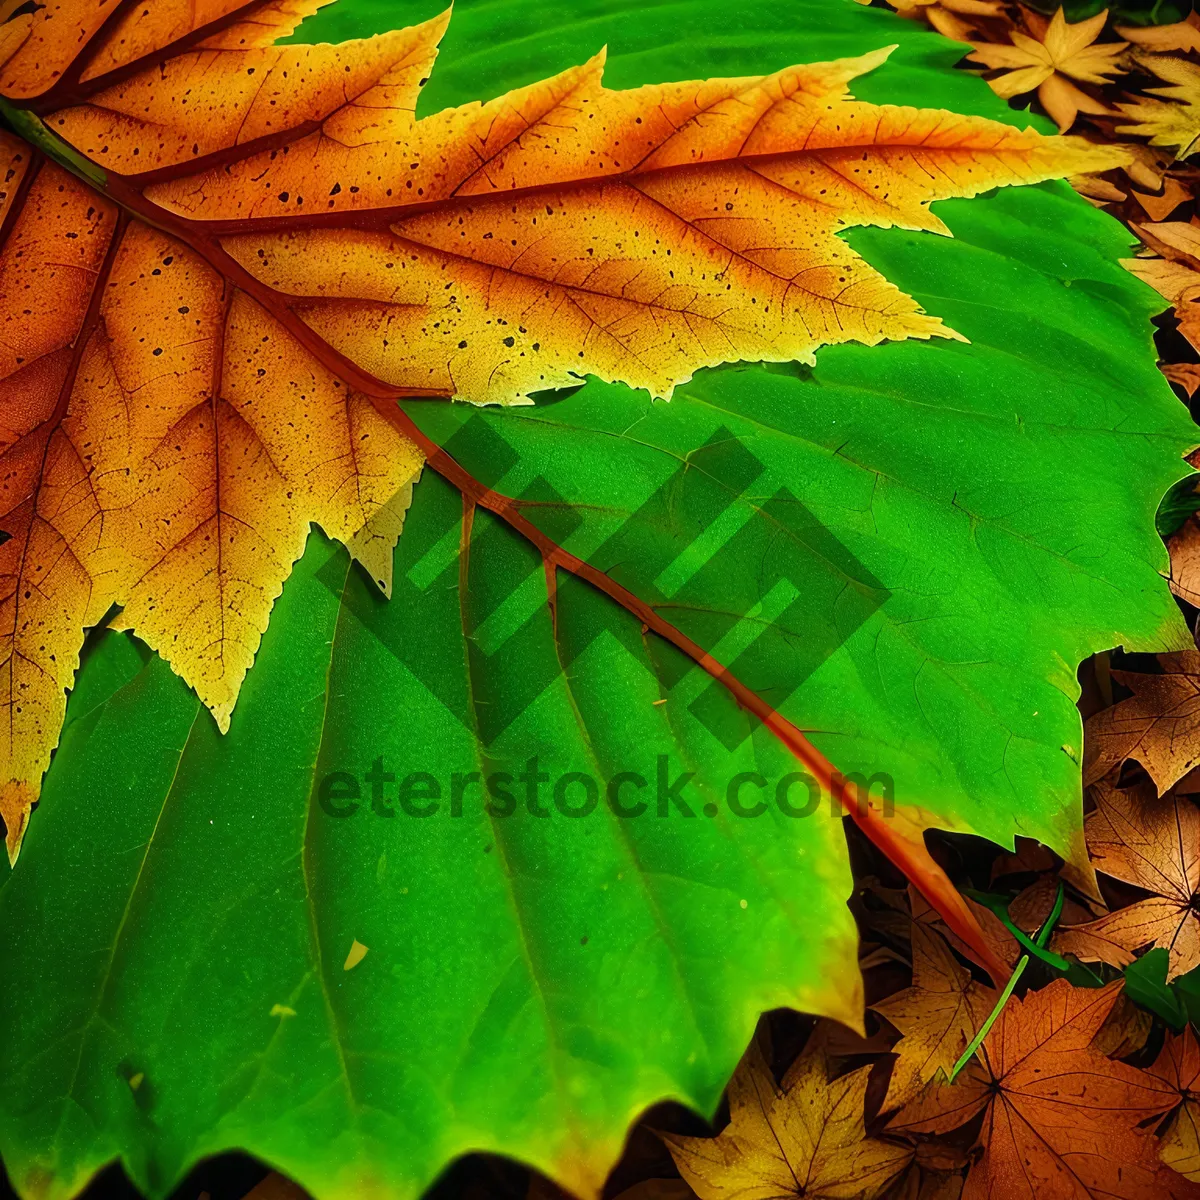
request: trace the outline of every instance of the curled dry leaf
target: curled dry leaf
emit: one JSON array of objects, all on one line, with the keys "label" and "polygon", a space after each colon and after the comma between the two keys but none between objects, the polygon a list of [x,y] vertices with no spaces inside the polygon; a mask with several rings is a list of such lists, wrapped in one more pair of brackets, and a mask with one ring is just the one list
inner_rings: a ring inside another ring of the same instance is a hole
[{"label": "curled dry leaf", "polygon": [[866,1136],[864,1124],[864,1103],[870,1067],[864,1067],[830,1081],[824,1054],[810,1048],[794,1062],[779,1087],[754,1042],[729,1085],[730,1123],[716,1138],[693,1138],[662,1134],[683,1178],[702,1200],[745,1200],[750,1197],[803,1197],[807,1200],[875,1200],[904,1169],[914,1155],[911,1147]]},{"label": "curled dry leaf", "polygon": [[428,443],[393,402],[398,395],[434,395],[509,404],[591,374],[665,396],[702,366],[737,360],[808,360],[821,344],[958,336],[870,267],[836,235],[857,224],[947,232],[929,202],[1116,164],[1123,154],[1045,138],[978,118],[852,101],[848,82],[885,61],[888,51],[766,76],[610,90],[602,85],[603,56],[489,102],[414,117],[449,15],[403,31],[339,45],[273,45],[321,0],[217,0],[203,7],[172,3],[105,21],[95,0],[61,0],[0,27],[0,93],[26,140],[5,133],[0,146],[10,177],[0,225],[0,316],[5,332],[2,519],[11,537],[0,549],[0,700],[9,715],[0,744],[0,807],[14,858],[61,724],[85,629],[120,604],[123,620],[194,688],[224,730],[278,595],[313,521],[344,542],[387,591],[389,560]]},{"label": "curled dry leaf", "polygon": [[1148,139],[1151,146],[1166,147],[1174,151],[1179,158],[1185,158],[1192,154],[1200,137],[1200,66],[1188,60],[1168,55],[1135,53],[1133,59],[1137,66],[1172,86],[1147,89],[1148,94],[1115,105],[1132,123],[1116,127],[1116,132]]},{"label": "curled dry leaf", "polygon": [[1138,761],[1151,776],[1161,796],[1200,762],[1200,652],[1188,650],[1158,656],[1163,673],[1155,675],[1123,671],[1112,671],[1113,677],[1133,691],[1134,695],[1088,719],[1085,726],[1083,777],[1085,785],[1095,784],[1129,759]]},{"label": "curled dry leaf", "polygon": [[1112,109],[1076,86],[1077,82],[1103,85],[1125,70],[1119,61],[1127,43],[1094,44],[1107,19],[1107,9],[1080,23],[1067,23],[1061,6],[1049,22],[1027,9],[1021,9],[1029,34],[1014,29],[1010,35],[1012,44],[977,44],[968,59],[1005,73],[988,82],[996,93],[1007,100],[1035,90],[1044,108],[1063,133],[1074,124],[1079,112],[1110,116]]},{"label": "curled dry leaf", "polygon": [[995,1004],[997,992],[974,981],[969,972],[957,962],[945,940],[919,921],[911,926],[913,966],[912,986],[870,1006],[903,1035],[894,1048],[897,1054],[884,1103],[886,1109],[898,1107],[918,1092],[941,1071],[948,1074]]},{"label": "curled dry leaf", "polygon": [[1200,52],[1200,15],[1193,10],[1183,22],[1163,25],[1135,26],[1115,26],[1118,36],[1141,49],[1158,53],[1183,52]]},{"label": "curled dry leaf", "polygon": [[1096,207],[1109,203],[1121,203],[1128,196],[1115,185],[1101,176],[1091,175],[1077,175],[1070,177],[1068,181],[1074,189]]},{"label": "curled dry leaf", "polygon": [[1162,1139],[1159,1158],[1173,1169],[1194,1182],[1200,1182],[1200,1051],[1194,1029],[1189,1026],[1181,1035],[1169,1034],[1159,1055],[1149,1072],[1167,1083],[1177,1095],[1178,1106]]},{"label": "curled dry leaf", "polygon": [[[1171,572],[1170,585],[1173,592],[1189,603],[1200,608],[1200,518],[1192,514],[1168,540]],[[1182,387],[1190,398],[1200,386],[1200,364],[1180,364],[1176,365],[1162,365],[1161,369],[1168,379]]]},{"label": "curled dry leaf", "polygon": [[1134,195],[1140,205],[1153,222],[1165,221],[1177,208],[1193,199],[1191,190],[1171,174],[1164,178],[1162,188],[1159,194],[1134,191]]},{"label": "curled dry leaf", "polygon": [[[1200,529],[1192,517],[1167,544],[1171,553],[1172,569],[1171,587],[1176,593],[1194,605],[1200,606],[1200,592],[1190,582],[1184,583],[1184,577],[1196,578],[1194,572],[1200,568]],[[1166,378],[1183,389],[1188,397],[1192,397],[1200,386],[1200,364],[1191,363],[1171,364],[1160,364],[1160,369]],[[1176,571],[1177,551],[1175,547],[1176,539],[1182,535],[1184,528],[1188,529],[1187,537],[1188,551],[1179,551],[1180,560],[1195,558],[1195,562],[1177,576]]]},{"label": "curled dry leaf", "polygon": [[1190,800],[1173,795],[1159,797],[1148,783],[1120,791],[1105,780],[1092,789],[1096,806],[1085,822],[1085,833],[1098,871],[1151,893],[1149,897],[1082,925],[1062,929],[1051,941],[1054,950],[1088,961],[1103,961],[1122,969],[1131,962],[1142,948],[1164,947],[1169,951],[1168,982],[1200,965],[1200,922],[1193,901],[1200,884],[1200,812]]},{"label": "curled dry leaf", "polygon": [[1184,221],[1149,223],[1131,223],[1131,228],[1149,248],[1166,259],[1200,270],[1200,226]]},{"label": "curled dry leaf", "polygon": [[1130,1066],[1107,1058],[1092,1044],[1120,993],[1120,980],[1101,989],[1078,989],[1059,979],[1042,991],[1009,1000],[973,1060],[952,1084],[935,1081],[891,1119],[890,1130],[915,1134],[946,1134],[983,1114],[979,1138],[982,1154],[969,1173],[962,1200],[1052,1200],[1103,1197],[1107,1200],[1161,1200],[1165,1197],[1197,1197],[1200,1191],[1158,1163],[1156,1139],[1142,1126],[1170,1109],[1177,1098],[1166,1082]]},{"label": "curled dry leaf", "polygon": [[1156,191],[1161,187],[1164,175],[1173,162],[1172,157],[1159,149],[1149,146],[1129,143],[1123,147],[1130,156],[1130,161],[1122,165],[1122,172],[1137,186],[1148,191]]},{"label": "curled dry leaf", "polygon": [[926,19],[932,27],[945,36],[967,44],[972,41],[972,35],[978,35],[981,20],[1007,20],[1007,9],[1004,0],[888,0],[900,16],[911,18]]}]

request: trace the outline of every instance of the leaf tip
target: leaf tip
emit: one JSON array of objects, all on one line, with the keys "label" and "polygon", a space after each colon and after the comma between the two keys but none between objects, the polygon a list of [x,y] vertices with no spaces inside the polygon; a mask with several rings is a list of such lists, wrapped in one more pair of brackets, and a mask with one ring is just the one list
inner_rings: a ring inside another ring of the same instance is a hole
[{"label": "leaf tip", "polygon": [[16,865],[33,806],[37,798],[36,792],[27,782],[12,780],[0,790],[0,816],[5,828],[5,842],[10,868]]}]

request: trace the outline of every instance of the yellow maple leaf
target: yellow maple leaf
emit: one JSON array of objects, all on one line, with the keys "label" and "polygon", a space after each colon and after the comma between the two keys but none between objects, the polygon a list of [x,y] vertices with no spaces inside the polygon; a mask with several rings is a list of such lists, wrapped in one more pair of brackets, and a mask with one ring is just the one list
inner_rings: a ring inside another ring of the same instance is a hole
[{"label": "yellow maple leaf", "polygon": [[1173,55],[1136,53],[1133,57],[1139,66],[1172,86],[1147,89],[1149,94],[1127,102],[1120,102],[1116,106],[1133,123],[1117,127],[1117,132],[1147,138],[1152,146],[1166,147],[1175,151],[1179,158],[1186,158],[1194,152],[1200,137],[1200,65]]},{"label": "yellow maple leaf", "polygon": [[941,1071],[948,1074],[997,1001],[995,991],[972,980],[970,972],[958,964],[943,938],[920,922],[914,921],[911,927],[913,976],[912,986],[870,1006],[904,1035],[895,1047],[898,1056],[893,1066],[884,1108],[892,1108],[907,1102]]},{"label": "yellow maple leaf", "polygon": [[733,1200],[745,1197],[803,1197],[814,1200],[855,1197],[859,1200],[874,1200],[906,1167],[914,1155],[912,1147],[868,1137],[864,1125],[864,1105],[870,1066],[829,1081],[825,1055],[810,1048],[792,1064],[781,1084],[777,1085],[755,1041],[728,1086],[730,1122],[716,1138],[693,1138],[662,1134],[684,1180],[702,1200]]},{"label": "yellow maple leaf", "polygon": [[426,454],[442,472],[453,470],[394,403],[397,396],[438,395],[479,403],[528,403],[529,393],[595,375],[667,397],[700,367],[738,360],[809,360],[822,344],[958,336],[863,261],[837,234],[859,224],[947,233],[930,202],[1117,164],[1123,154],[941,111],[854,102],[849,81],[884,62],[889,51],[762,76],[608,90],[602,83],[603,56],[498,98],[415,119],[449,14],[409,29],[339,45],[274,45],[323,0],[168,0],[106,16],[95,0],[61,0],[0,26],[0,96],[13,134],[0,141],[7,182],[0,193],[0,513],[10,539],[0,547],[0,730],[0,810],[14,857],[60,728],[85,629],[119,604],[122,623],[168,660],[225,728],[274,603],[314,521],[345,544],[387,591],[392,550]]},{"label": "yellow maple leaf", "polygon": [[1010,44],[976,44],[969,60],[1006,72],[988,83],[998,95],[1008,100],[1036,89],[1041,104],[1063,133],[1074,123],[1079,113],[1111,114],[1111,109],[1076,86],[1077,82],[1105,84],[1111,76],[1125,72],[1118,59],[1128,43],[1094,44],[1107,19],[1107,9],[1080,23],[1068,24],[1060,7],[1049,22],[1035,13],[1022,9],[1027,27],[1033,31],[1033,36],[1013,29]]}]

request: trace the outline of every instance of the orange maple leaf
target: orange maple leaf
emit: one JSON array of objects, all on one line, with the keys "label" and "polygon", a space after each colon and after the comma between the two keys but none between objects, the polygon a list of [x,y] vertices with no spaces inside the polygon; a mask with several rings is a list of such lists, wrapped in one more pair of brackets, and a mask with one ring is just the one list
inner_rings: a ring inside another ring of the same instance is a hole
[{"label": "orange maple leaf", "polygon": [[1177,1095],[1178,1105],[1164,1134],[1160,1149],[1160,1158],[1173,1169],[1194,1182],[1200,1182],[1200,1047],[1197,1043],[1194,1029],[1189,1027],[1182,1034],[1168,1036],[1156,1061],[1149,1069],[1150,1073],[1166,1082]]},{"label": "orange maple leaf", "polygon": [[1096,870],[1152,893],[1146,898],[1087,923],[1063,929],[1053,939],[1054,950],[1088,961],[1103,961],[1122,968],[1134,960],[1135,952],[1145,947],[1165,947],[1169,952],[1168,982],[1200,965],[1200,923],[1194,907],[1196,891],[1200,888],[1200,812],[1188,799],[1173,795],[1159,797],[1148,784],[1123,791],[1104,781],[1092,789],[1097,806],[1085,821],[1085,833]]},{"label": "orange maple leaf", "polygon": [[[884,62],[888,52],[753,77],[609,90],[602,85],[603,56],[500,98],[415,119],[415,105],[448,18],[344,45],[273,45],[324,0],[161,0],[152,6],[59,0],[0,26],[0,96],[16,135],[0,139],[7,181],[0,196],[0,458],[0,512],[11,539],[0,548],[0,704],[0,810],[14,857],[63,718],[84,630],[112,608],[193,687],[224,730],[277,596],[313,522],[344,542],[387,591],[392,549],[423,460],[540,545],[537,531],[448,459],[393,403],[401,395],[434,395],[505,404],[591,374],[667,396],[699,367],[736,360],[808,360],[822,344],[956,335],[858,257],[836,234],[861,224],[947,232],[929,202],[1120,163],[1123,154],[947,112],[857,103],[846,94],[850,79]],[[555,564],[583,574],[586,566],[555,549]]]},{"label": "orange maple leaf", "polygon": [[1061,6],[1049,21],[1036,12],[1021,7],[1022,19],[1030,32],[1011,31],[1011,44],[977,43],[968,60],[1005,72],[988,83],[998,95],[1008,100],[1036,89],[1039,101],[1063,133],[1074,123],[1079,112],[1111,116],[1112,110],[1077,86],[1077,82],[1105,85],[1111,76],[1125,72],[1119,58],[1128,43],[1094,44],[1107,19],[1107,9],[1075,25],[1067,22]]},{"label": "orange maple leaf", "polygon": [[1108,1059],[1091,1044],[1120,994],[1121,980],[1100,989],[1075,988],[1058,979],[1042,991],[1009,1000],[974,1059],[952,1084],[938,1079],[896,1114],[888,1125],[893,1132],[942,1135],[984,1115],[978,1141],[983,1153],[969,1173],[961,1200],[1085,1200],[1088,1196],[1116,1200],[1161,1200],[1165,1197],[1197,1197],[1200,1190],[1158,1163],[1156,1139],[1141,1125],[1162,1115],[1177,1102],[1177,1095],[1165,1081],[1128,1065]]}]

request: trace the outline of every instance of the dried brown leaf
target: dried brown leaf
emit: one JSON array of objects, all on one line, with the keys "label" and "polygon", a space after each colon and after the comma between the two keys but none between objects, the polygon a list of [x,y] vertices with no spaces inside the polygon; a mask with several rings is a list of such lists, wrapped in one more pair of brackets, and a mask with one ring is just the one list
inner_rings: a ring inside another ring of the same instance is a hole
[{"label": "dried brown leaf", "polygon": [[1200,652],[1188,650],[1158,656],[1163,673],[1155,675],[1114,670],[1113,677],[1133,691],[1135,695],[1095,715],[1085,723],[1083,782],[1095,784],[1130,758],[1140,762],[1154,781],[1160,796],[1200,762]]},{"label": "dried brown leaf", "polygon": [[1110,1060],[1092,1045],[1120,993],[1120,981],[1100,989],[1077,989],[1061,979],[1023,999],[1011,998],[982,1045],[980,1054],[952,1084],[935,1081],[890,1121],[889,1128],[900,1133],[945,1134],[984,1114],[979,1138],[982,1154],[969,1173],[962,1200],[1084,1200],[1087,1196],[1112,1200],[1162,1200],[1167,1196],[1196,1197],[1200,1191],[1164,1169],[1157,1159],[1157,1142],[1143,1125],[1172,1108],[1176,1095],[1164,1081],[1126,1064]]},{"label": "dried brown leaf", "polygon": [[1168,982],[1200,965],[1200,922],[1192,903],[1200,881],[1200,811],[1188,800],[1172,795],[1159,797],[1148,783],[1120,791],[1106,781],[1093,788],[1097,808],[1086,819],[1085,832],[1098,871],[1151,893],[1148,897],[1085,924],[1062,929],[1051,941],[1055,951],[1089,961],[1102,961],[1122,969],[1132,961],[1138,951],[1148,947],[1165,947],[1169,953]]},{"label": "dried brown leaf", "polygon": [[766,1200],[770,1197],[804,1196],[806,1200],[875,1200],[904,1169],[913,1156],[913,1148],[866,1136],[864,1124],[864,1104],[869,1066],[829,1081],[825,1056],[816,1051],[799,1057],[778,1087],[754,1042],[729,1085],[730,1124],[714,1139],[662,1134],[683,1178],[702,1200]]},{"label": "dried brown leaf", "polygon": [[1160,1154],[1162,1161],[1189,1180],[1200,1183],[1200,1047],[1197,1043],[1194,1029],[1189,1028],[1181,1034],[1169,1036],[1159,1056],[1148,1071],[1164,1081],[1179,1095],[1179,1105],[1162,1139]]},{"label": "dried brown leaf", "polygon": [[870,1006],[903,1034],[895,1048],[897,1055],[883,1108],[898,1107],[917,1093],[940,1071],[949,1072],[995,1004],[997,992],[974,981],[969,972],[957,962],[943,938],[920,922],[912,923],[913,979],[910,987]]}]

